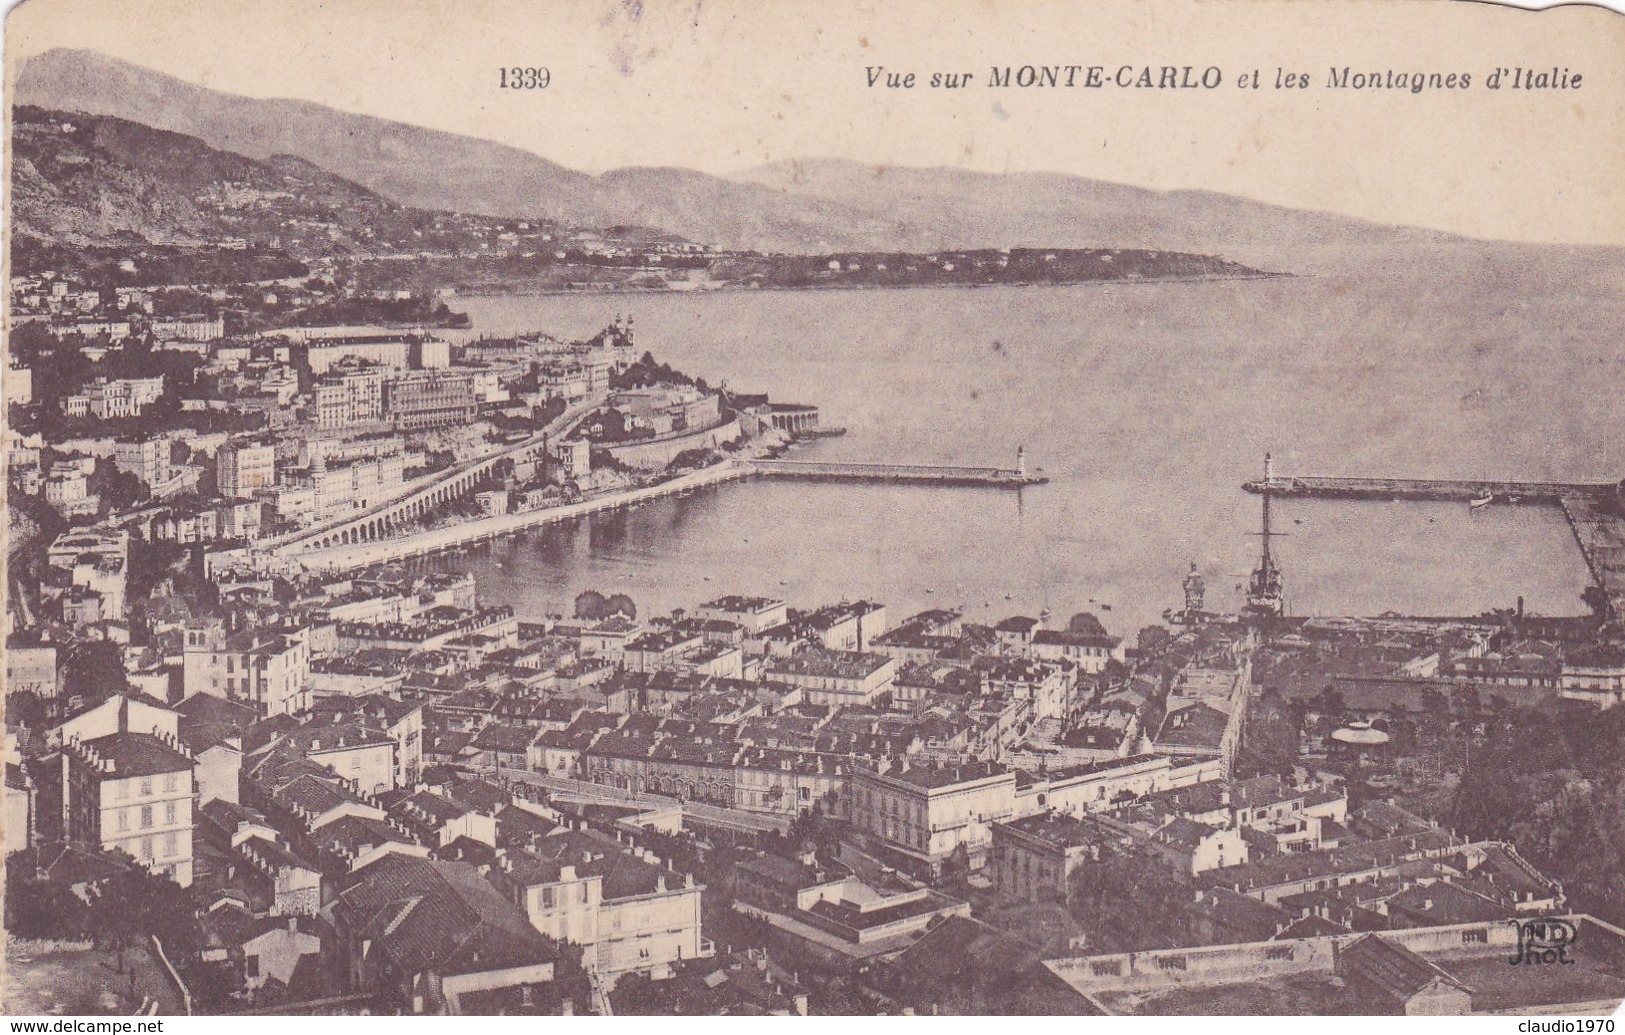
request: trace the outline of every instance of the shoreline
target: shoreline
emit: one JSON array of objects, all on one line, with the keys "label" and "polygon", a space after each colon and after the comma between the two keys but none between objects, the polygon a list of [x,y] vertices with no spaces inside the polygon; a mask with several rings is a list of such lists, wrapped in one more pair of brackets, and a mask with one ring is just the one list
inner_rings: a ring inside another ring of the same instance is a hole
[{"label": "shoreline", "polygon": [[631,507],[663,496],[749,477],[754,472],[748,460],[729,459],[707,468],[652,485],[556,507],[479,518],[407,536],[304,552],[287,558],[298,562],[308,571],[342,572],[393,561],[428,556],[549,524],[566,521],[604,511]]},{"label": "shoreline", "polygon": [[468,299],[488,299],[606,295],[687,295],[702,296],[743,293],[790,292],[892,291],[1007,288],[1054,288],[1125,285],[1189,284],[1282,279],[1305,276],[1299,273],[1262,271],[1251,275],[1138,278],[1114,278],[1057,282],[1051,281],[1021,281],[978,283],[934,283],[877,285],[851,284],[752,287],[739,285],[711,288],[616,288],[548,289],[501,291],[471,291],[454,297]]}]

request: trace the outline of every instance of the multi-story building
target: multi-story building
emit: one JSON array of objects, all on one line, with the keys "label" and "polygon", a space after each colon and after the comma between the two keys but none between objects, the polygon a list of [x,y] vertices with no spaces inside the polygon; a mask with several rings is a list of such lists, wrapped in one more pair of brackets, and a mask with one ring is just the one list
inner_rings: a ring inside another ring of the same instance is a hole
[{"label": "multi-story building", "polygon": [[173,319],[148,321],[148,329],[153,336],[161,340],[208,341],[224,337],[223,319],[219,317],[210,318],[204,315],[190,315]]},{"label": "multi-story building", "polygon": [[[317,711],[340,717],[351,716],[360,718],[383,733],[392,743],[392,786],[398,788],[416,785],[423,766],[424,707],[421,703],[400,700],[381,692],[346,698],[327,698],[316,702]],[[391,685],[400,685],[397,678]]]},{"label": "multi-story building", "polygon": [[806,636],[826,649],[840,651],[868,651],[873,638],[883,635],[887,630],[886,608],[883,604],[865,601],[827,606],[801,617],[797,623]]},{"label": "multi-story building", "polygon": [[227,499],[251,499],[261,492],[276,485],[276,459],[274,445],[245,442],[222,446],[216,453],[216,469],[219,495]]},{"label": "multi-story building", "polygon": [[308,341],[308,360],[311,371],[317,375],[323,375],[346,359],[362,361],[378,366],[398,370],[408,370],[413,339],[398,335],[349,335],[344,337],[318,338]]},{"label": "multi-story building", "polygon": [[724,621],[740,626],[747,635],[754,635],[786,623],[788,611],[787,602],[761,597],[725,596],[701,605],[695,609],[695,617],[704,620]]},{"label": "multi-story building", "polygon": [[989,868],[995,887],[1001,896],[1021,901],[1066,901],[1073,872],[1082,865],[1099,859],[1102,845],[1107,839],[1099,828],[1075,817],[1052,813],[1043,813],[993,825]]},{"label": "multi-story building", "polygon": [[371,794],[380,794],[395,788],[395,742],[383,731],[367,721],[348,720],[309,723],[290,733],[284,742],[289,748],[349,781],[360,791]]},{"label": "multi-story building", "polygon": [[582,364],[555,362],[543,366],[537,371],[538,394],[542,400],[561,398],[572,401],[584,398],[589,392],[589,372]]},{"label": "multi-story building", "polygon": [[323,429],[340,429],[382,420],[384,414],[383,401],[384,369],[378,365],[357,360],[349,360],[339,364],[319,378],[312,391],[312,409],[316,426]]},{"label": "multi-story building", "polygon": [[[38,828],[37,805],[37,789],[29,772],[24,766],[7,761],[5,765],[4,820],[4,849],[7,854],[27,849],[33,841],[35,832]],[[5,750],[7,758],[16,757],[15,736],[8,731],[5,735]]]},{"label": "multi-story building", "polygon": [[44,482],[44,495],[47,503],[68,516],[82,512],[94,513],[99,507],[99,499],[90,495],[88,476],[83,472],[76,469],[52,473]]},{"label": "multi-story building", "polygon": [[1108,636],[1099,636],[1062,630],[1038,629],[1031,636],[1030,653],[1033,658],[1055,661],[1062,660],[1074,662],[1084,671],[1093,674],[1101,673],[1110,661],[1124,662],[1126,658],[1126,650],[1122,639]]},{"label": "multi-story building", "polygon": [[1031,701],[1035,719],[1062,718],[1068,714],[1077,685],[1077,669],[1070,661],[1042,662],[1025,659],[1000,659],[990,663],[983,672],[983,685],[988,694],[1005,694],[1015,699]]},{"label": "multi-story building", "polygon": [[311,467],[309,479],[314,492],[315,517],[317,521],[326,521],[363,511],[399,495],[403,481],[404,457],[397,451],[367,459],[355,459],[336,463],[320,460]]},{"label": "multi-story building", "polygon": [[96,594],[100,599],[100,612],[103,619],[115,619],[125,617],[125,594],[128,568],[129,532],[122,530],[112,531],[73,531],[59,536],[48,550],[47,559],[50,566],[69,573],[68,580],[73,588]]},{"label": "multi-story building", "polygon": [[279,520],[303,526],[315,520],[316,514],[316,494],[314,488],[307,479],[302,481],[286,481],[269,488],[261,494],[261,498],[275,513]]},{"label": "multi-story building", "polygon": [[203,692],[250,704],[263,716],[298,713],[310,708],[311,654],[307,629],[283,633],[251,628],[228,636],[217,626],[199,623],[186,628],[183,658],[184,697]]},{"label": "multi-story building", "polygon": [[5,693],[28,693],[43,698],[55,698],[58,687],[58,652],[55,644],[33,636],[13,635],[6,638],[4,652]]},{"label": "multi-story building", "polygon": [[123,851],[154,872],[169,876],[184,887],[192,883],[192,847],[193,759],[171,732],[141,733],[129,730],[128,712],[121,712],[120,731],[86,740],[71,740],[63,746],[63,826],[69,839]]},{"label": "multi-story building", "polygon": [[630,847],[593,831],[564,829],[537,840],[532,849],[505,852],[491,878],[508,899],[524,909],[536,931],[583,945],[585,964],[607,979],[636,971],[665,977],[674,963],[711,956],[715,949],[701,934],[701,885],[673,870],[646,849]]},{"label": "multi-story building", "polygon": [[1567,699],[1585,701],[1605,709],[1625,702],[1625,651],[1617,647],[1599,646],[1576,654],[1563,661],[1560,678],[1560,695]]},{"label": "multi-story building", "polygon": [[137,416],[147,406],[161,398],[164,392],[164,376],[139,379],[116,379],[98,378],[74,395],[66,397],[63,402],[65,413],[71,417],[93,416],[103,420]]},{"label": "multi-story building", "polygon": [[463,424],[474,419],[478,412],[474,373],[464,370],[446,369],[415,371],[392,378],[385,384],[383,396],[385,417],[402,430],[410,430]]},{"label": "multi-story building", "polygon": [[765,670],[768,679],[801,688],[808,703],[823,705],[870,705],[890,690],[899,665],[896,659],[885,655],[813,648],[770,659]]},{"label": "multi-story building", "polygon": [[4,399],[7,404],[25,405],[32,401],[33,396],[32,387],[33,380],[31,368],[24,366],[8,365],[4,372]]},{"label": "multi-story building", "polygon": [[172,476],[171,465],[171,445],[167,439],[147,437],[120,439],[115,443],[113,459],[114,466],[120,471],[134,475],[150,490],[169,481]]},{"label": "multi-story building", "polygon": [[905,762],[878,772],[854,767],[849,782],[852,825],[938,867],[963,845],[973,866],[992,841],[992,824],[1009,819],[1015,811],[1015,774],[994,764],[980,762],[959,766],[935,767]]},{"label": "multi-story building", "polygon": [[471,864],[433,860],[392,851],[372,857],[345,877],[332,908],[337,958],[344,960],[348,987],[369,994],[386,1009],[423,1014],[454,1014],[464,1012],[461,997],[552,982],[559,949],[533,929],[524,911],[505,898]]}]

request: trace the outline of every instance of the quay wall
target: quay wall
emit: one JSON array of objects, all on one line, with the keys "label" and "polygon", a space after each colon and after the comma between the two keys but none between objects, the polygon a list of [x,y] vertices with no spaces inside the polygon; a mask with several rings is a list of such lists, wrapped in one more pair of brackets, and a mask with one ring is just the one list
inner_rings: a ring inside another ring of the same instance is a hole
[{"label": "quay wall", "polygon": [[697,431],[690,431],[638,441],[630,444],[610,446],[608,450],[614,458],[630,467],[654,470],[663,469],[680,454],[688,450],[714,448],[742,437],[738,419],[732,418],[720,424]]},{"label": "quay wall", "polygon": [[1603,484],[1500,481],[1492,480],[1434,480],[1422,479],[1306,477],[1250,481],[1243,486],[1247,492],[1283,497],[1319,497],[1357,499],[1400,499],[1446,501],[1468,501],[1488,495],[1495,496],[1498,504],[1511,502],[1507,497],[1518,496],[1525,503],[1555,503],[1565,496],[1594,494],[1613,490],[1612,486]]},{"label": "quay wall", "polygon": [[822,480],[862,480],[916,482],[930,484],[1017,486],[1042,483],[1047,479],[1000,468],[896,464],[880,464],[762,460],[752,462],[753,470],[757,475]]},{"label": "quay wall", "polygon": [[352,570],[374,564],[428,554],[555,522],[570,520],[598,512],[634,505],[673,493],[741,478],[749,473],[749,469],[736,460],[726,462],[652,486],[613,494],[562,506],[474,519],[440,528],[399,537],[319,550],[305,550],[294,557],[308,569],[332,571]]}]

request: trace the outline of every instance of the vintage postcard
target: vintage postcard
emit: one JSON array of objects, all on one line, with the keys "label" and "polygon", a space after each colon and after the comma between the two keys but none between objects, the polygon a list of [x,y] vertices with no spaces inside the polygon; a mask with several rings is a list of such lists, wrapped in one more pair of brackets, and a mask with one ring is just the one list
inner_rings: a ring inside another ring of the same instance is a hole
[{"label": "vintage postcard", "polygon": [[[26,0],[8,14],[5,39],[4,1012],[78,1031],[159,1032],[198,1016],[564,1015],[1117,1016],[1492,1015],[1496,1031],[1611,1032],[1625,979],[1625,16],[1596,6],[1533,11],[1450,0],[939,0]],[[76,1018],[149,1017],[95,1030]]]}]

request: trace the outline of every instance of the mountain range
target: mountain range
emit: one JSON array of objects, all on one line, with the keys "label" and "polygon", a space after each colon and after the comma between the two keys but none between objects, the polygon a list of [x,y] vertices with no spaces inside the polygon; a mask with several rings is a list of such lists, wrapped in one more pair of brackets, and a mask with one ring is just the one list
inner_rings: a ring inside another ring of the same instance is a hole
[{"label": "mountain range", "polygon": [[27,59],[14,86],[13,103],[111,116],[196,138],[214,149],[259,160],[287,155],[313,164],[336,178],[401,206],[495,216],[543,219],[574,226],[646,226],[722,247],[808,254],[838,251],[915,251],[993,247],[1142,248],[1222,255],[1258,268],[1310,272],[1351,252],[1458,240],[1443,233],[1375,224],[1332,214],[1291,209],[1213,192],[1152,190],[1061,174],[1029,173],[987,174],[949,168],[908,168],[819,159],[785,161],[724,177],[681,168],[636,167],[589,175],[523,150],[477,138],[351,113],[302,100],[252,98],[216,91],[90,50],[55,49]]},{"label": "mountain range", "polygon": [[[432,219],[291,155],[274,155],[260,161],[210,147],[195,138],[118,118],[19,106],[12,110],[13,227],[36,240],[75,247],[142,244],[176,247],[215,246],[227,241],[306,254],[328,254],[378,246],[379,242],[403,239]],[[304,232],[312,241],[284,240]]]}]

